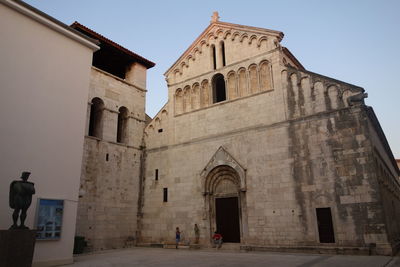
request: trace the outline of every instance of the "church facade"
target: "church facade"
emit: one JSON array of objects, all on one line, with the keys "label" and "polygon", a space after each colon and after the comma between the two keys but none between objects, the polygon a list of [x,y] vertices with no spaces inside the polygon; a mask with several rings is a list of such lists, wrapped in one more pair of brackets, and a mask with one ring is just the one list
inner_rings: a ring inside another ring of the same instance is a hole
[{"label": "church facade", "polygon": [[144,108],[146,88],[146,70],[154,64],[76,22],[71,26],[89,37],[100,40],[100,49],[94,56],[88,105],[88,111],[77,225],[77,234],[85,237],[91,250],[125,247],[132,245],[161,245],[175,241],[175,227],[181,228],[183,244],[193,244],[195,239],[193,227],[195,223],[200,226],[200,246],[210,246],[213,231],[221,232],[226,243],[235,243],[246,250],[268,250],[275,249],[324,251],[342,253],[374,253],[387,255],[396,252],[400,235],[400,196],[399,171],[389,146],[373,110],[364,103],[366,95],[363,88],[306,70],[287,48],[281,46],[283,32],[222,22],[215,13],[210,24],[164,75],[168,84],[168,101],[153,119],[147,121]]},{"label": "church facade", "polygon": [[315,73],[306,70],[287,48],[281,46],[282,32],[222,22],[215,13],[210,24],[165,74],[168,85],[168,102],[145,128],[144,167],[139,199],[138,243],[162,243],[174,241],[174,228],[179,227],[183,233],[183,242],[189,243],[194,241],[193,227],[196,222],[200,227],[200,244],[206,246],[210,244],[212,233],[217,230],[224,236],[224,242],[240,243],[242,249],[259,250],[275,248],[344,251],[351,253],[367,253],[390,254],[396,250],[400,236],[399,217],[400,199],[399,172],[390,149],[372,109],[364,104],[365,93],[363,88]]}]

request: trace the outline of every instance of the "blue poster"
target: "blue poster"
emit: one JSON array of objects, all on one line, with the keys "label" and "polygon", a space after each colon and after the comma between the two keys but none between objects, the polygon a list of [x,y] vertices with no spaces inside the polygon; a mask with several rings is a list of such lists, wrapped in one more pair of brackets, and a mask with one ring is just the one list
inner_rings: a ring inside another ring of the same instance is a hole
[{"label": "blue poster", "polygon": [[60,239],[61,235],[62,225],[62,218],[64,206],[64,200],[44,199],[39,199],[38,207],[37,224],[36,223],[37,231],[36,238],[44,240],[53,240]]}]

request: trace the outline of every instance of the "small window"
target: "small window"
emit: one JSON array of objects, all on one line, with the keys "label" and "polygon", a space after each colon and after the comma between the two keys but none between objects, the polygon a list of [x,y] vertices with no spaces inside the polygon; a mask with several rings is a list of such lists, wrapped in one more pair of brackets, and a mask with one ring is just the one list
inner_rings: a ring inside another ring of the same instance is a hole
[{"label": "small window", "polygon": [[227,100],[226,99],[225,81],[223,75],[219,73],[219,74],[214,75],[213,79],[212,77],[213,96],[213,103],[216,103]]},{"label": "small window", "polygon": [[163,188],[163,202],[168,202],[168,188]]},{"label": "small window", "polygon": [[223,41],[222,40],[220,44],[221,48],[222,60],[222,65],[225,66],[226,66],[225,50],[225,46]]},{"label": "small window", "polygon": [[214,45],[212,45],[211,48],[211,57],[213,58],[211,58],[213,66],[214,71],[217,67],[216,62],[216,50]]},{"label": "small window", "polygon": [[159,173],[158,169],[155,169],[155,180],[158,181],[158,173]]},{"label": "small window", "polygon": [[159,133],[163,132],[163,129],[161,128],[159,129],[158,130]]}]

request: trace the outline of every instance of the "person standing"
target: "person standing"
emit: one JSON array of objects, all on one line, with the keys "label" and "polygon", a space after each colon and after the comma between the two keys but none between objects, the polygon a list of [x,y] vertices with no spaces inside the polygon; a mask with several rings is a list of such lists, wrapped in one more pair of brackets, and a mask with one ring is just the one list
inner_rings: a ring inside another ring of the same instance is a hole
[{"label": "person standing", "polygon": [[176,234],[175,232],[176,238],[176,249],[178,249],[178,246],[180,241],[181,235],[181,231],[180,233],[179,227],[176,227]]},{"label": "person standing", "polygon": [[195,244],[198,244],[199,243],[200,231],[200,230],[197,224],[194,225],[195,239]]}]

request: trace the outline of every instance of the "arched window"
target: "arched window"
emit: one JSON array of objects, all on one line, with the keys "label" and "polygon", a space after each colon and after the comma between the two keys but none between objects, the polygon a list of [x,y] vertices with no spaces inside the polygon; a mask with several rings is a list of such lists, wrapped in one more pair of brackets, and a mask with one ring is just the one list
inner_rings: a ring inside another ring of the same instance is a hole
[{"label": "arched window", "polygon": [[102,125],[103,117],[104,103],[101,99],[96,97],[92,99],[91,104],[90,114],[89,127],[89,136],[100,138],[102,137]]},{"label": "arched window", "polygon": [[220,44],[220,48],[222,59],[222,65],[223,67],[226,66],[226,62],[225,51],[225,46],[223,41],[221,41]]},{"label": "arched window", "polygon": [[128,115],[129,113],[127,108],[122,106],[122,107],[119,108],[118,120],[117,131],[117,142],[120,143],[127,143],[127,141],[128,133],[127,135],[128,129]]},{"label": "arched window", "polygon": [[224,76],[221,74],[215,74],[212,79],[213,97],[213,103],[221,102],[226,100],[226,96],[225,83]]},{"label": "arched window", "polygon": [[215,70],[217,66],[216,61],[216,50],[214,45],[211,45],[211,62],[213,66],[214,71]]}]

